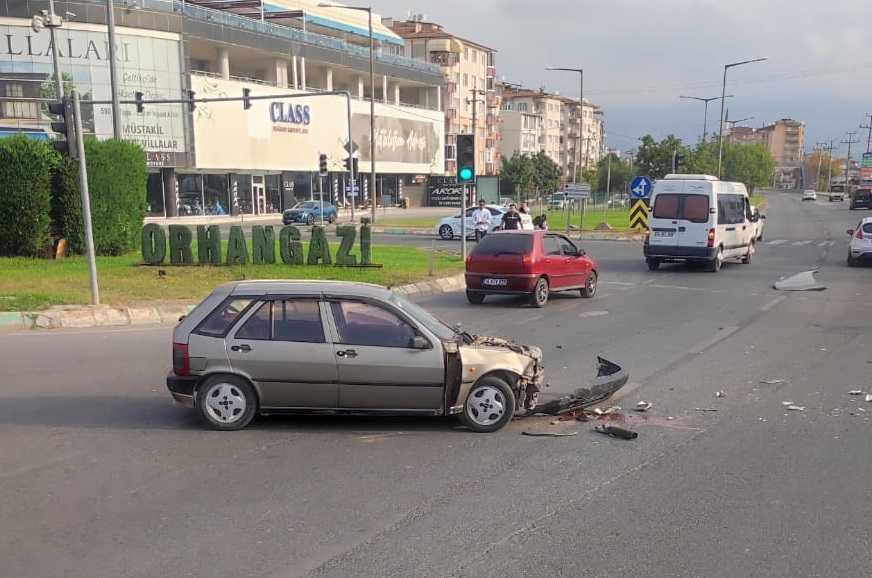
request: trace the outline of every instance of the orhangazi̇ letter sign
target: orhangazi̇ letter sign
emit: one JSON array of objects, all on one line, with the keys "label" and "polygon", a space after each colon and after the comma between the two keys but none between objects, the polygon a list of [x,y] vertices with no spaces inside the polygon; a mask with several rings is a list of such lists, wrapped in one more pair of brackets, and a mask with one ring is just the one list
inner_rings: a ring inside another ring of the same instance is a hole
[{"label": "orhangazi\u0307 letter sign", "polygon": [[[198,265],[271,264],[277,263],[275,234],[272,226],[252,226],[251,231],[251,251],[241,226],[231,226],[226,251],[223,255],[221,233],[218,225],[197,225],[197,258],[195,262],[192,245],[193,237],[190,227],[170,224],[167,230],[154,222],[144,226],[142,232],[142,256],[145,263],[153,265],[163,264],[169,255],[169,265]],[[324,227],[315,225],[312,229],[308,251],[305,255],[300,231],[296,226],[288,225],[280,229],[278,237],[278,255],[282,263],[290,265],[328,265],[333,263]],[[371,255],[371,226],[365,223],[360,229],[360,263],[357,263],[357,255],[351,254],[357,234],[356,226],[337,226],[336,231],[341,240],[335,256],[335,264],[342,266],[372,266]]]}]

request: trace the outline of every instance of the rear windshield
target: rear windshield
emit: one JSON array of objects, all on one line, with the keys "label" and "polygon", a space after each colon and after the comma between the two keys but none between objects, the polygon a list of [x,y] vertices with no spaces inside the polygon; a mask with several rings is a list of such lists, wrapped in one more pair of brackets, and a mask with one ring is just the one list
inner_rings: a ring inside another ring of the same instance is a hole
[{"label": "rear windshield", "polygon": [[868,189],[858,189],[855,193],[855,198],[859,199],[862,198],[864,199],[870,197],[871,194],[872,196],[872,192]]},{"label": "rear windshield", "polygon": [[865,234],[872,234],[872,222],[868,222],[864,224],[863,223],[862,229]]},{"label": "rear windshield", "polygon": [[656,218],[683,220],[700,223],[707,222],[709,217],[709,197],[705,195],[670,193],[663,193],[655,196],[652,215]]},{"label": "rear windshield", "polygon": [[477,243],[471,254],[480,255],[515,254],[522,255],[532,252],[533,242],[533,235],[507,233],[509,234],[491,234],[486,236]]}]

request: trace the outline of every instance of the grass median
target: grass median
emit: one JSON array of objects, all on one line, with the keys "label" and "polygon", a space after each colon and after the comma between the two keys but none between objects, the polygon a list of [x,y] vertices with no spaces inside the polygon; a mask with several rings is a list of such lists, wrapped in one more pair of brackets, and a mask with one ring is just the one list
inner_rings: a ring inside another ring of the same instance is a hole
[{"label": "grass median", "polygon": [[[244,279],[306,279],[356,281],[393,286],[462,273],[465,265],[458,255],[436,252],[432,255],[434,277],[430,276],[431,252],[410,247],[372,246],[372,262],[384,265],[380,268],[339,267],[332,265],[288,265],[283,263],[255,265],[199,266],[144,265],[140,253],[114,257],[96,257],[100,303],[119,306],[134,303],[182,299],[196,302],[221,283]],[[0,258],[0,311],[40,311],[55,305],[82,305],[90,303],[90,289],[87,259],[83,256],[72,256],[61,260],[16,258]],[[330,252],[334,259],[339,243],[330,243]],[[308,254],[308,243],[304,243],[305,254]],[[198,251],[194,242],[194,255]]]}]

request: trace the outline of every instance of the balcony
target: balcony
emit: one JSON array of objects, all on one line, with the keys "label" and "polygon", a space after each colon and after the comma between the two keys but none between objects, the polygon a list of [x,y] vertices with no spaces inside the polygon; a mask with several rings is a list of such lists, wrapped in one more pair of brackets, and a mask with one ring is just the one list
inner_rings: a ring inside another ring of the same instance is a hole
[{"label": "balcony", "polygon": [[490,149],[494,148],[495,144],[495,139],[493,138],[489,138],[485,139],[485,148]]},{"label": "balcony", "polygon": [[445,143],[447,146],[456,144],[456,135],[454,134],[446,134],[445,137]]},{"label": "balcony", "polygon": [[486,124],[489,126],[496,125],[498,122],[498,116],[494,114],[487,114],[486,117]]},{"label": "balcony", "polygon": [[493,108],[501,106],[501,97],[493,94],[489,93],[486,98],[487,106]]},{"label": "balcony", "polygon": [[456,162],[453,160],[446,160],[445,163],[445,171],[446,173],[450,173],[456,170]]},{"label": "balcony", "polygon": [[456,92],[457,88],[457,83],[455,82],[448,82],[446,83],[445,83],[444,87],[446,94],[452,94]]},{"label": "balcony", "polygon": [[430,55],[431,59],[431,63],[436,65],[442,68],[448,68],[453,67],[457,64],[457,60],[454,54],[446,52],[435,52]]},{"label": "balcony", "polygon": [[[340,38],[306,32],[298,29],[262,21],[258,18],[242,16],[226,11],[200,7],[184,1],[176,0],[137,0],[137,6],[144,10],[172,13],[180,13],[190,19],[239,30],[247,31],[306,44],[332,49],[362,58],[369,59],[369,49],[351,44]],[[441,73],[439,65],[390,54],[376,52],[373,59],[377,62],[437,74]],[[105,6],[105,0],[80,0],[87,3]]]},{"label": "balcony", "polygon": [[447,120],[453,120],[457,118],[457,110],[454,108],[449,108],[445,110],[445,115]]}]

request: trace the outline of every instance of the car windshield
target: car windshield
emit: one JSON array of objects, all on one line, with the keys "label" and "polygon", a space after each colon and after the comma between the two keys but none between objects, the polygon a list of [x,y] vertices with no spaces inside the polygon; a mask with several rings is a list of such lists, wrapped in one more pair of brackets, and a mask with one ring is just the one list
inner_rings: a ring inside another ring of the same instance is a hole
[{"label": "car windshield", "polygon": [[479,241],[474,248],[472,254],[477,255],[489,255],[512,254],[523,255],[532,252],[533,242],[533,236],[528,234],[495,234],[486,236]]},{"label": "car windshield", "polygon": [[297,209],[314,209],[318,207],[318,203],[313,201],[309,201],[307,202],[301,202],[297,204],[294,208]]},{"label": "car windshield", "polygon": [[435,316],[418,305],[408,300],[404,297],[396,293],[392,292],[389,301],[395,306],[405,312],[439,338],[440,340],[449,341],[454,339],[456,335],[455,331]]}]

